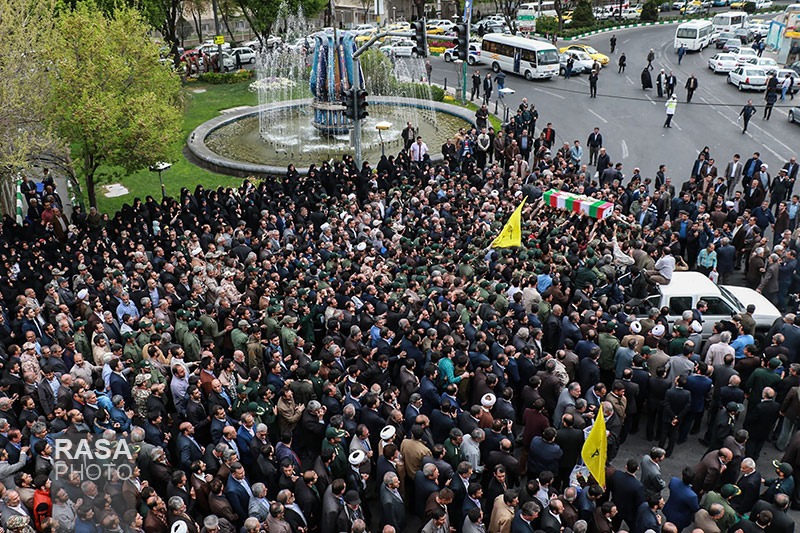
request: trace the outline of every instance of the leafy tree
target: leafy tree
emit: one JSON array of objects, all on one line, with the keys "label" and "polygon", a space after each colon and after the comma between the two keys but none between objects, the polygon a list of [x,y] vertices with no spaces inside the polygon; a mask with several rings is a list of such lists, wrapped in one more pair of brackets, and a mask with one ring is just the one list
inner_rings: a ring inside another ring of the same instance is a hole
[{"label": "leafy tree", "polygon": [[644,3],[640,17],[640,21],[645,22],[654,22],[658,20],[659,14],[659,3],[655,0],[648,0]]},{"label": "leafy tree", "polygon": [[[139,7],[142,11],[145,17],[155,29],[159,31],[170,50],[169,54],[172,58],[176,69],[180,68],[180,56],[179,49],[181,42],[180,32],[183,20],[184,4],[184,0],[139,0]],[[110,11],[104,10],[106,14],[113,13],[113,9]],[[108,2],[111,0],[102,0]]]},{"label": "leafy tree", "polygon": [[192,19],[198,40],[202,43],[204,39],[203,38],[202,22],[201,21],[203,12],[207,9],[209,4],[208,0],[186,0],[184,6],[186,11],[188,11]]},{"label": "leafy tree", "polygon": [[90,205],[97,206],[95,189],[100,165],[120,167],[126,171],[135,171],[171,157],[180,133],[181,113],[179,76],[159,62],[158,46],[149,36],[150,29],[137,10],[125,7],[116,9],[111,15],[105,15],[91,0],[78,4],[74,10],[62,13],[56,23],[55,39],[47,52],[52,59],[52,66],[47,73],[51,95],[46,111],[52,127],[71,146],[78,172],[84,179]]},{"label": "leafy tree", "polygon": [[264,48],[268,36],[276,32],[274,26],[283,11],[296,12],[301,5],[304,15],[309,18],[314,17],[329,5],[329,0],[290,0],[287,5],[283,0],[233,0],[238,7],[242,14],[248,22],[260,43]]},{"label": "leafy tree", "polygon": [[[51,148],[54,139],[47,125],[44,114],[45,104],[49,96],[46,71],[52,59],[45,51],[52,39],[55,16],[56,0],[0,0],[0,83],[0,175],[5,179],[12,179],[17,170],[28,167],[33,159],[43,151]],[[2,212],[10,212],[7,203]]]},{"label": "leafy tree", "polygon": [[592,8],[590,0],[579,0],[573,12],[571,27],[578,28],[590,27],[594,25],[596,21]]},{"label": "leafy tree", "polygon": [[496,11],[504,16],[507,25],[511,33],[515,35],[518,30],[516,21],[517,13],[522,2],[522,0],[494,0]]}]

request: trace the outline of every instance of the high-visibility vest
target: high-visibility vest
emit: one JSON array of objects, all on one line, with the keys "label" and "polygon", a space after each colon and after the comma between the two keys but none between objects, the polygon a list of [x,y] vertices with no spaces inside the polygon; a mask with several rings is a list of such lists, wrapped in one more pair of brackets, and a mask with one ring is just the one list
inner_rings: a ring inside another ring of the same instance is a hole
[{"label": "high-visibility vest", "polygon": [[667,110],[667,114],[674,114],[678,104],[677,100],[671,100],[666,103]]}]

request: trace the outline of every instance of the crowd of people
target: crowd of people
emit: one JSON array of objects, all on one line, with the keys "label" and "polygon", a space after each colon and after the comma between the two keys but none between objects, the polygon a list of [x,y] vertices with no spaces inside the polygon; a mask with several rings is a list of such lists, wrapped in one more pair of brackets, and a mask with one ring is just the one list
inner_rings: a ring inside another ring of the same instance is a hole
[{"label": "crowd of people", "polygon": [[[358,169],[351,158],[260,181],[244,180],[239,188],[182,190],[178,198],[136,200],[111,217],[74,206],[68,219],[53,179],[22,181],[27,217],[21,225],[6,215],[0,235],[0,362],[0,520],[5,530],[94,533],[323,533],[420,530],[430,533],[653,532],[794,531],[788,509],[797,505],[800,467],[800,317],[797,312],[797,195],[787,204],[798,170],[793,159],[773,179],[757,155],[718,174],[708,147],[700,153],[687,181],[676,189],[664,165],[651,177],[625,174],[606,154],[599,128],[588,136],[588,162],[579,141],[559,147],[551,123],[536,136],[537,111],[525,101],[503,131],[493,132],[486,122],[449,140],[437,162],[410,129],[403,152]],[[675,270],[696,269],[728,282],[743,267],[746,280],[788,312],[765,337],[756,339],[751,307],[713,325],[714,335],[702,338],[706,302],[672,317],[670,309],[647,308],[646,297],[659,284],[670,284]],[[93,481],[60,469],[59,441],[76,438],[132,444],[131,475]],[[555,188],[613,202],[612,216],[598,219],[543,205],[542,192]],[[607,427],[608,463],[603,487],[579,459],[586,434],[600,415]],[[525,196],[519,249],[493,249],[489,246]],[[626,455],[625,441],[635,434],[653,444],[644,458]],[[700,436],[708,451],[701,457],[679,456],[684,442]],[[665,479],[659,466],[665,459],[687,465],[680,477]],[[773,471],[757,471],[761,455],[775,460]]]}]

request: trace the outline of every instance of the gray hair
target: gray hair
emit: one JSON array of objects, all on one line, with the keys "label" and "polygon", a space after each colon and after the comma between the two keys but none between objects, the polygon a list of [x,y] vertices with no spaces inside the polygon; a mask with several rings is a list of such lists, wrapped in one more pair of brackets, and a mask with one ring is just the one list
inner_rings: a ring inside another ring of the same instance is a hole
[{"label": "gray hair", "polygon": [[31,429],[31,434],[34,435],[42,432],[47,430],[47,427],[45,423],[41,421],[37,421],[32,424]]},{"label": "gray hair", "polygon": [[755,469],[756,465],[755,460],[749,457],[747,457],[742,460],[741,465],[742,467],[746,467],[751,469]]},{"label": "gray hair", "polygon": [[260,432],[264,432],[268,431],[268,427],[266,424],[260,423],[256,426],[255,430],[257,433]]},{"label": "gray hair", "polygon": [[586,521],[581,519],[575,522],[572,527],[573,533],[586,533],[588,529],[588,525]]},{"label": "gray hair", "polygon": [[158,447],[154,447],[150,452],[150,456],[152,460],[158,460],[164,452],[163,448]]},{"label": "gray hair", "polygon": [[731,343],[731,336],[732,338],[731,332],[726,330],[720,333],[720,342],[727,344]]},{"label": "gray hair", "polygon": [[252,485],[251,490],[256,497],[263,497],[266,493],[266,486],[262,483],[259,482]]},{"label": "gray hair", "polygon": [[215,515],[210,515],[204,518],[203,525],[206,530],[217,529],[219,526],[219,518]]},{"label": "gray hair", "polygon": [[308,402],[307,408],[309,412],[313,412],[318,410],[321,408],[321,404],[318,400],[312,400]]},{"label": "gray hair", "polygon": [[179,496],[174,496],[168,499],[168,508],[172,511],[176,511],[180,510],[184,503],[183,499]]},{"label": "gray hair", "polygon": [[690,310],[684,310],[681,316],[684,321],[689,321],[693,320],[693,312]]},{"label": "gray hair", "polygon": [[245,520],[244,525],[244,529],[247,531],[257,531],[260,527],[260,523],[256,517],[250,517]]},{"label": "gray hair", "polygon": [[527,327],[523,327],[518,330],[517,334],[520,339],[528,339],[529,335],[529,331]]},{"label": "gray hair", "polygon": [[131,440],[135,443],[140,443],[144,441],[145,435],[144,429],[135,425],[131,430],[130,435]]},{"label": "gray hair", "polygon": [[485,437],[485,433],[484,430],[480,428],[476,428],[470,434],[472,439],[477,442],[483,441]]},{"label": "gray hair", "polygon": [[383,476],[383,481],[384,485],[389,486],[387,485],[392,484],[396,481],[394,480],[399,480],[399,479],[396,473],[392,472],[388,472]]},{"label": "gray hair", "polygon": [[277,495],[276,500],[281,503],[284,504],[288,501],[292,493],[289,489],[282,489]]},{"label": "gray hair", "polygon": [[428,477],[432,476],[437,468],[435,464],[431,463],[428,463],[423,466],[423,476]]}]

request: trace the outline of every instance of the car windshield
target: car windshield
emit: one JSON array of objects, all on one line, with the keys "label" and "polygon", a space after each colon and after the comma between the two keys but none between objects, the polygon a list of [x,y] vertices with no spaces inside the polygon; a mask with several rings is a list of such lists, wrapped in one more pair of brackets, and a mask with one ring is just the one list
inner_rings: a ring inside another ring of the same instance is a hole
[{"label": "car windshield", "polygon": [[551,65],[559,63],[559,56],[556,50],[541,50],[537,52],[537,63],[540,65]]},{"label": "car windshield", "polygon": [[597,50],[590,46],[585,47],[585,51],[589,54],[598,54],[599,52]]},{"label": "car windshield", "polygon": [[679,28],[677,31],[677,38],[681,38],[692,39],[696,38],[697,34],[697,29],[693,28]]},{"label": "car windshield", "polygon": [[749,69],[745,72],[747,76],[764,76],[764,72],[760,70],[752,69],[753,70]]}]

